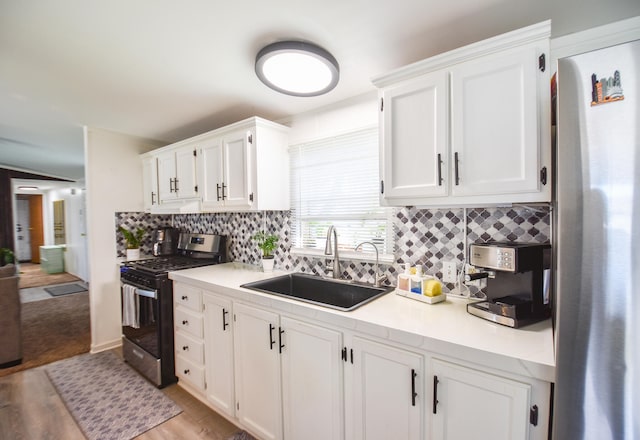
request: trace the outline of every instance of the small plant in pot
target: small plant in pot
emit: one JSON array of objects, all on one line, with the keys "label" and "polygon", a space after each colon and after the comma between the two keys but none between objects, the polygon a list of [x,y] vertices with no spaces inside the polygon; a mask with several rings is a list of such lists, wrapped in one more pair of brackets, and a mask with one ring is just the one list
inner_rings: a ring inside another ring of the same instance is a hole
[{"label": "small plant in pot", "polygon": [[0,266],[4,266],[5,265],[14,263],[14,255],[10,248],[0,248]]},{"label": "small plant in pot", "polygon": [[131,260],[140,259],[140,249],[141,243],[145,233],[145,230],[142,228],[137,228],[133,230],[128,230],[119,225],[118,229],[123,235],[127,246],[126,253],[126,259]]},{"label": "small plant in pot", "polygon": [[255,234],[253,238],[257,243],[258,247],[261,249],[263,256],[262,255],[263,272],[272,272],[274,264],[274,257],[273,253],[277,247],[278,236],[274,235],[262,231]]}]

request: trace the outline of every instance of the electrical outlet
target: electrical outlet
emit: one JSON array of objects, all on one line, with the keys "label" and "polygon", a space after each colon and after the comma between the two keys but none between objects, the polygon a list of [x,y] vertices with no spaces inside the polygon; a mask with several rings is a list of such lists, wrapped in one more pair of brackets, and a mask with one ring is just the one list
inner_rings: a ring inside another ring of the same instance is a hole
[{"label": "electrical outlet", "polygon": [[442,269],[443,276],[442,281],[446,283],[457,283],[457,270],[456,263],[452,261],[444,261]]}]

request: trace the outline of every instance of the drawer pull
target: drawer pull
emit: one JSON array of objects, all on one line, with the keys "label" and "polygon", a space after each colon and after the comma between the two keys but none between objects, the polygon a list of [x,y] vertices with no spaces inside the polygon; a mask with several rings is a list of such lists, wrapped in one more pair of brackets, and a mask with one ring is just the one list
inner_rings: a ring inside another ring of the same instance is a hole
[{"label": "drawer pull", "polygon": [[186,345],[182,347],[183,351],[189,351],[189,347],[190,346]]},{"label": "drawer pull", "polygon": [[189,375],[190,374],[190,370],[189,369],[185,369],[184,372],[185,375]]},{"label": "drawer pull", "polygon": [[182,325],[187,326],[188,326],[189,322],[188,324],[188,320],[183,320],[182,323]]},{"label": "drawer pull", "polygon": [[180,298],[184,301],[187,301],[188,300],[188,296],[184,295]]}]

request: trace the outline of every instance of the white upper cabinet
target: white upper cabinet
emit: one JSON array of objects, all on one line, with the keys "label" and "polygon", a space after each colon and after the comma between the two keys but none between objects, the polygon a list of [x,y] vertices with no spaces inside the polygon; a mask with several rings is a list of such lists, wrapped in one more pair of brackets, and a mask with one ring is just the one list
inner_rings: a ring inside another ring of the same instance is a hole
[{"label": "white upper cabinet", "polygon": [[427,196],[438,197],[447,195],[447,171],[443,164],[447,159],[448,149],[447,142],[448,120],[448,78],[446,72],[441,71],[427,74],[417,79],[382,91],[383,102],[381,130],[382,145],[392,147],[382,149],[384,156],[382,162],[381,177],[384,184],[383,193],[386,198],[421,197]]},{"label": "white upper cabinet", "polygon": [[391,206],[471,206],[527,202],[551,201],[551,153],[549,76],[545,61],[548,56],[550,22],[545,22],[461,48],[405,67],[373,81],[380,88],[381,172],[381,204]]},{"label": "white upper cabinet", "polygon": [[143,190],[143,202],[145,211],[150,211],[153,206],[158,205],[159,201],[158,189],[157,158],[155,157],[147,156],[142,158],[142,168]]},{"label": "white upper cabinet", "polygon": [[[256,210],[288,210],[290,205],[289,191],[288,127],[259,118],[254,117],[194,137],[142,155],[143,169],[145,208],[153,213],[206,212]],[[150,203],[155,181],[157,186],[155,202]]]},{"label": "white upper cabinet", "polygon": [[158,170],[159,199],[161,204],[188,199],[193,199],[198,197],[198,190],[196,176],[196,150],[193,145],[185,145],[178,148],[163,152],[157,156]]}]

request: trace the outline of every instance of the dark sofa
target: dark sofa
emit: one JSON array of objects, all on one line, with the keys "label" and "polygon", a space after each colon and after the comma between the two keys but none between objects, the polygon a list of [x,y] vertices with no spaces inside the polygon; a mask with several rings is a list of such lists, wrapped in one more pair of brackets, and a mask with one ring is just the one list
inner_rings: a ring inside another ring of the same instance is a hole
[{"label": "dark sofa", "polygon": [[4,266],[0,267],[0,368],[7,368],[22,363],[22,358],[21,306],[19,288],[19,277],[16,272],[16,265],[9,264]]}]

